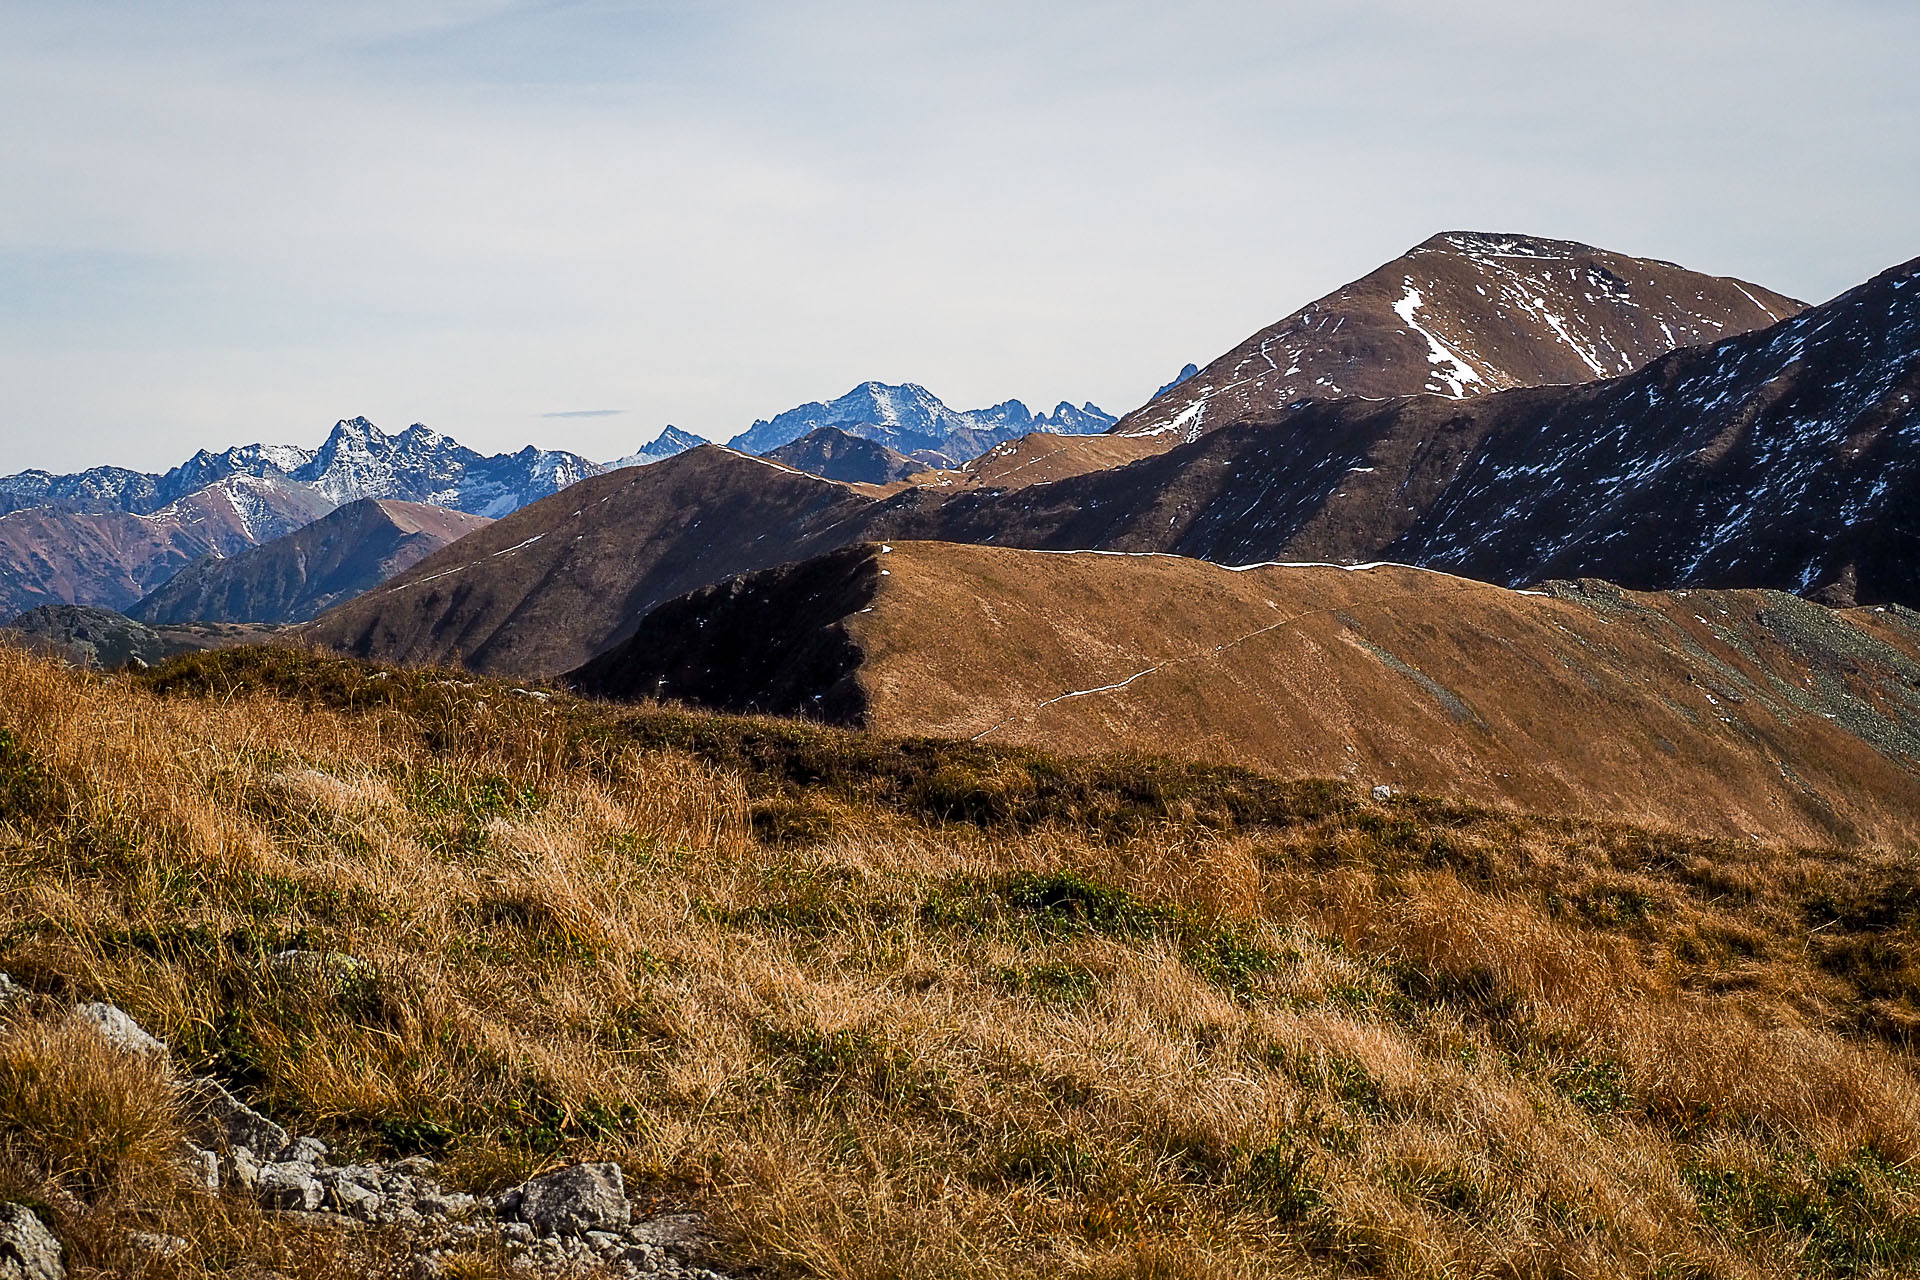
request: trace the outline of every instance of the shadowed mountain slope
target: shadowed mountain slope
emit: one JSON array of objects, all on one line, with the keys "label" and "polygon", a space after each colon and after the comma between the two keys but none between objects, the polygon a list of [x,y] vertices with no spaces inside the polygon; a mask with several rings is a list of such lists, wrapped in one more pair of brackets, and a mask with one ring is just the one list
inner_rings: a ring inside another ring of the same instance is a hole
[{"label": "shadowed mountain slope", "polygon": [[800,438],[767,453],[765,457],[807,473],[842,482],[884,485],[930,470],[927,464],[908,457],[881,443],[854,435],[835,427],[821,427]]},{"label": "shadowed mountain slope", "polygon": [[1917,260],[1773,328],[1670,354],[1625,378],[1575,386],[1523,389],[1458,402],[1432,396],[1308,403],[1269,422],[1228,427],[1147,460],[1008,492],[906,492],[871,513],[868,535],[1067,549],[1164,551],[1231,564],[1274,559],[1401,560],[1513,585],[1551,577],[1599,576],[1634,587],[1745,586],[1827,593],[1832,600],[1920,604],[1920,360],[1920,265]]},{"label": "shadowed mountain slope", "polygon": [[188,567],[126,611],[129,616],[149,623],[179,623],[195,621],[289,623],[304,621],[373,587],[443,547],[490,523],[488,519],[432,505],[364,498],[341,507],[293,533],[231,557],[203,559]]},{"label": "shadowed mountain slope", "polygon": [[1806,305],[1753,284],[1691,272],[1674,264],[1618,254],[1576,243],[1513,235],[1455,232],[1434,237],[1362,278],[1275,323],[1119,420],[1113,434],[1164,437],[1169,444],[1247,419],[1266,418],[1301,399],[1379,398],[1425,393],[1459,399],[1517,387],[1581,382],[1625,374],[1674,349],[1760,328],[1795,314]]},{"label": "shadowed mountain slope", "polygon": [[395,662],[457,664],[479,671],[542,677],[575,667],[620,638],[654,605],[729,576],[807,556],[845,543],[851,518],[871,504],[845,486],[710,444],[649,465],[597,476],[531,505],[438,552],[386,584],[321,616],[300,631],[308,640],[357,655]]},{"label": "shadowed mountain slope", "polygon": [[1237,571],[1179,557],[1044,553],[940,544],[865,545],[711,587],[655,610],[632,639],[569,677],[579,691],[612,697],[677,697],[706,706],[832,717],[893,734],[924,734],[1087,751],[1136,748],[1459,795],[1547,812],[1602,814],[1703,832],[1763,832],[1790,839],[1920,837],[1920,615],[1901,609],[1836,612],[1780,592],[1627,593],[1600,583],[1554,583],[1546,593],[1522,593],[1408,567],[1271,566]]}]

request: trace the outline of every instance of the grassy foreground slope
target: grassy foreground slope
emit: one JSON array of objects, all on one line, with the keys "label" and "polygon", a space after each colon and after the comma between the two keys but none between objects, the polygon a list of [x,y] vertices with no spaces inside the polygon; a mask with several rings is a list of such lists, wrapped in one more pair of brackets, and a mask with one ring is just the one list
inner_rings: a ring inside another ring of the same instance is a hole
[{"label": "grassy foreground slope", "polygon": [[[734,1273],[826,1277],[1662,1276],[1903,1275],[1920,1266],[1920,911],[1914,851],[1800,849],[1504,813],[1141,757],[1067,759],[1009,746],[887,739],[793,724],[597,706],[434,671],[388,671],[281,649],[191,655],[137,676],[94,677],[0,648],[0,966],[40,997],[0,1017],[0,1195],[44,1205],[83,1275],[121,1272],[129,1225],[193,1238],[193,1270],[302,1277],[374,1274],[380,1263],[228,1203],[213,1205],[170,1181],[152,1079],[98,1060],[58,1019],[72,998],[108,998],[268,1112],[347,1151],[429,1150],[475,1189],[588,1154],[620,1159],[637,1182],[713,1214]],[[354,956],[350,980],[316,983],[269,962],[289,946]]]}]

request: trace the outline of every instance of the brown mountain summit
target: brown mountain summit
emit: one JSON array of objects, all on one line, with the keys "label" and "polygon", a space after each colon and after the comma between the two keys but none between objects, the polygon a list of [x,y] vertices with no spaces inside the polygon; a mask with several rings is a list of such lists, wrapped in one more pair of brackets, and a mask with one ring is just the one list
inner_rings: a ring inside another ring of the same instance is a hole
[{"label": "brown mountain summit", "polygon": [[1761,328],[1797,314],[1806,305],[1751,283],[1696,273],[1671,263],[1623,255],[1577,243],[1516,235],[1452,232],[1433,237],[1363,277],[1262,330],[1116,423],[1110,434],[1184,441],[1237,421],[1269,417],[1287,405],[1306,399],[1381,398],[1424,393],[1460,399],[1518,387],[1582,382],[1627,374],[1671,350]]},{"label": "brown mountain summit", "polygon": [[309,623],[300,634],[319,644],[375,660],[463,665],[477,671],[541,678],[572,668],[626,635],[652,606],[710,582],[841,545],[851,518],[871,503],[845,485],[709,444],[649,465],[602,474],[521,509],[421,561],[403,574]]}]

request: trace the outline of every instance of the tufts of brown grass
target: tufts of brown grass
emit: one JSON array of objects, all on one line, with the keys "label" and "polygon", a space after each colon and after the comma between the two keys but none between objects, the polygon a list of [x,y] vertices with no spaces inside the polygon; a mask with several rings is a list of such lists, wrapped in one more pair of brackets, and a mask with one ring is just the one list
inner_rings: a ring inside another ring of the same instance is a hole
[{"label": "tufts of brown grass", "polygon": [[19,1162],[50,1185],[89,1192],[120,1185],[163,1169],[182,1136],[171,1087],[160,1065],[149,1057],[115,1048],[90,1026],[68,1017],[17,1017],[0,1026],[0,1138],[11,1162]]},{"label": "tufts of brown grass", "polygon": [[[269,1112],[349,1153],[430,1151],[477,1190],[586,1155],[621,1159],[643,1195],[712,1214],[735,1268],[820,1277],[1615,1276],[1902,1275],[1920,1266],[1920,1091],[1913,1054],[1920,930],[1912,850],[1765,847],[1406,799],[1371,804],[1347,788],[1176,763],[874,738],[803,726],[581,704],[441,672],[384,671],[288,651],[194,657],[136,678],[88,677],[0,650],[0,966],[55,1004],[109,998]],[[172,1190],[138,1202],[11,1154],[7,1177],[41,1199],[68,1176],[63,1225],[102,1268],[127,1221],[156,1223],[244,1265],[318,1276],[381,1243],[328,1244],[296,1267],[253,1233],[245,1207]]]}]

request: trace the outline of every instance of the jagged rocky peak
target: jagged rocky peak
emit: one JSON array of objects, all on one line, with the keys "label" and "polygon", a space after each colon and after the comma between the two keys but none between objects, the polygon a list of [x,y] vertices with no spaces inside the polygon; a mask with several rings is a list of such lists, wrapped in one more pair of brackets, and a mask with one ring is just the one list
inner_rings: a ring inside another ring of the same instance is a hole
[{"label": "jagged rocky peak", "polygon": [[756,424],[730,441],[731,448],[762,455],[800,439],[825,426],[881,443],[898,452],[949,465],[978,456],[994,445],[1038,430],[1087,435],[1104,430],[1115,420],[1090,403],[1077,409],[1063,401],[1052,417],[1034,414],[1024,403],[1014,398],[979,410],[954,410],[921,385],[911,383],[895,385],[868,380],[831,402],[811,402]]},{"label": "jagged rocky peak", "polygon": [[1462,399],[1517,387],[1576,383],[1626,375],[1674,349],[1753,331],[1798,313],[1805,305],[1756,284],[1689,271],[1670,262],[1633,257],[1573,242],[1525,235],[1454,231],[1438,234],[1360,279],[1269,326],[1205,367],[1165,388],[1114,428],[1121,435],[1166,437],[1169,445],[1236,422],[1269,419],[1302,401],[1428,395]]},{"label": "jagged rocky peak", "polygon": [[708,443],[704,439],[669,423],[655,439],[634,452],[607,465],[608,469],[613,470],[656,462]]}]

